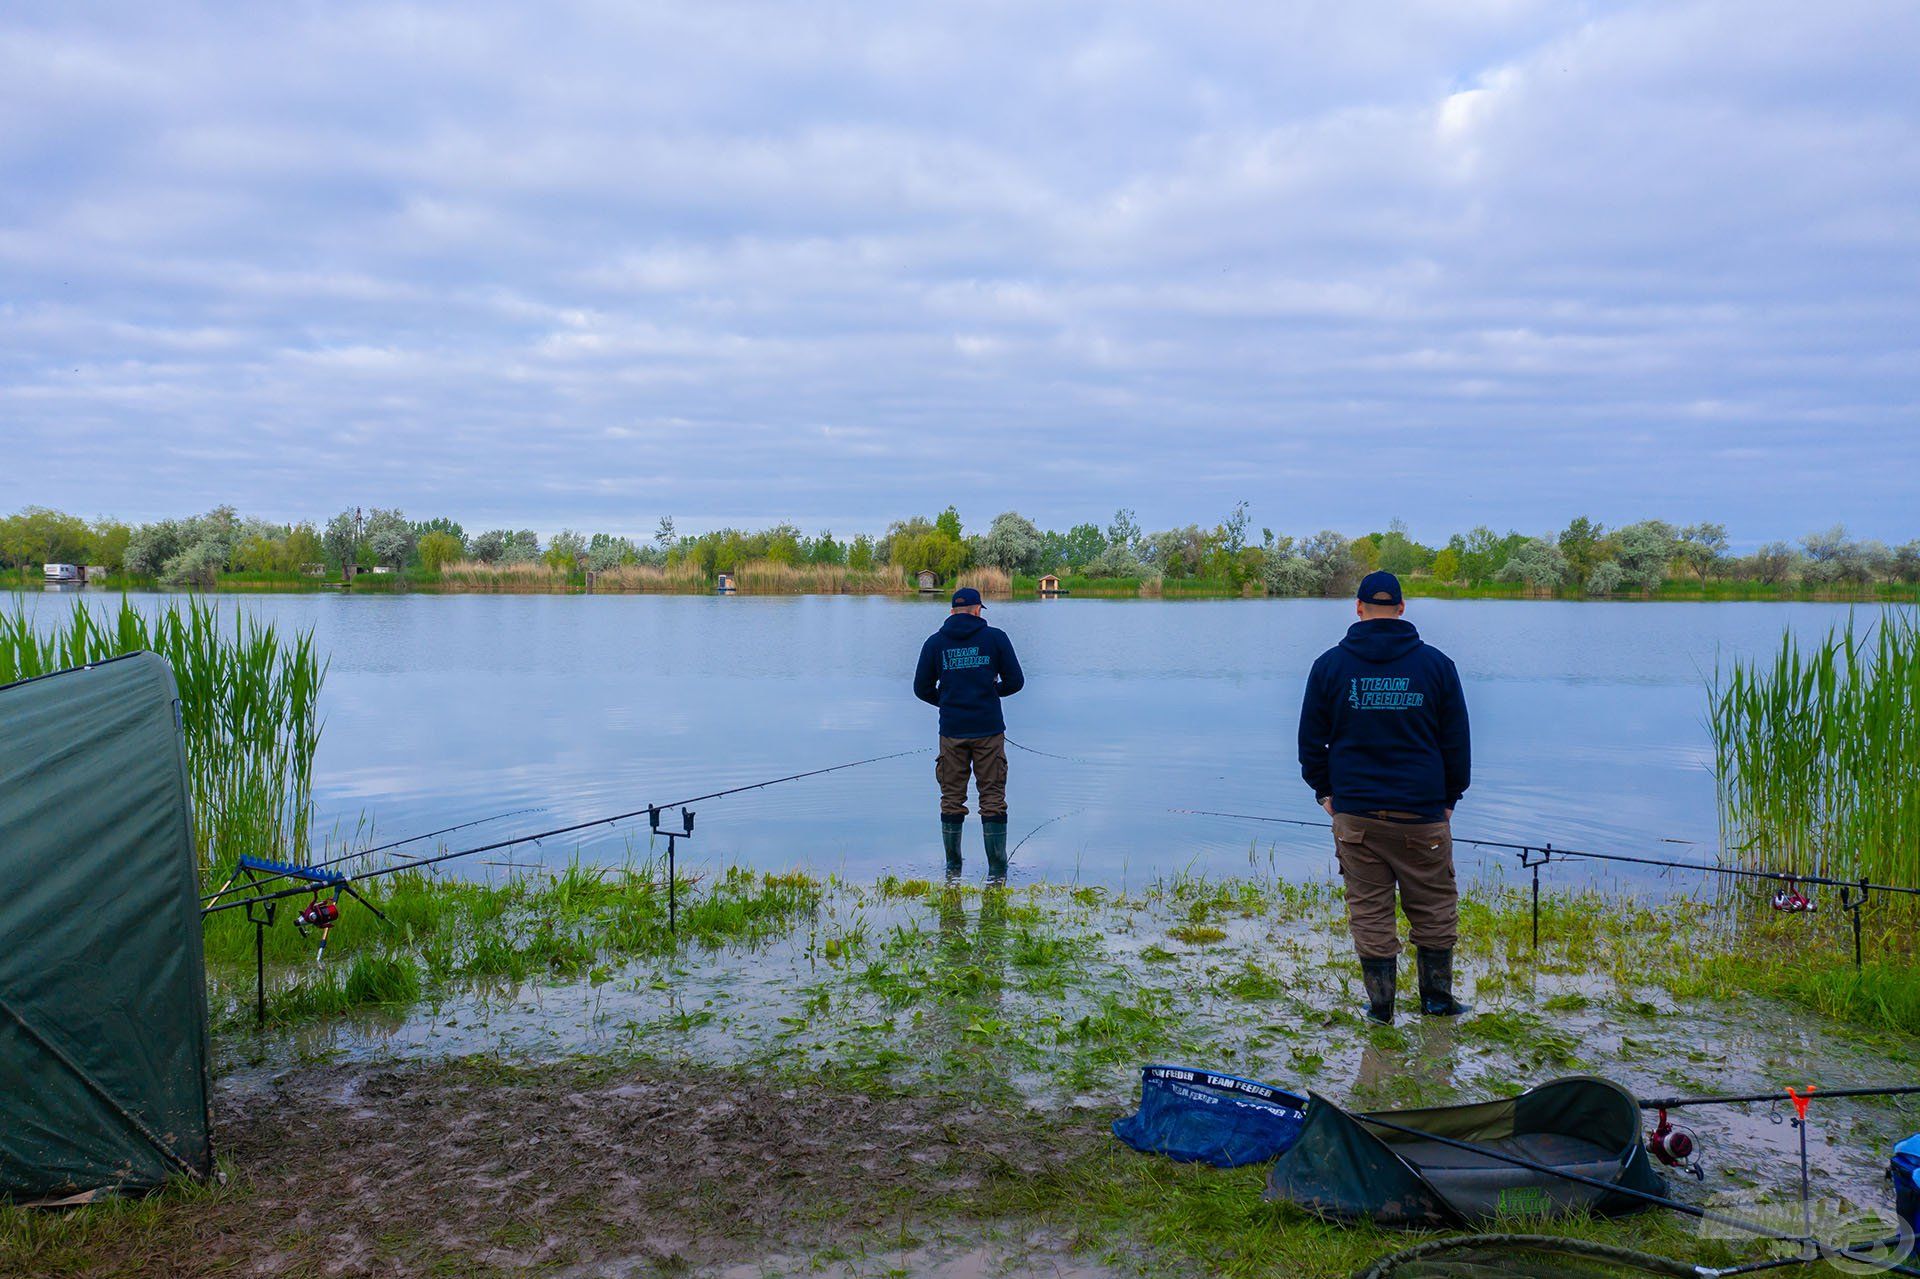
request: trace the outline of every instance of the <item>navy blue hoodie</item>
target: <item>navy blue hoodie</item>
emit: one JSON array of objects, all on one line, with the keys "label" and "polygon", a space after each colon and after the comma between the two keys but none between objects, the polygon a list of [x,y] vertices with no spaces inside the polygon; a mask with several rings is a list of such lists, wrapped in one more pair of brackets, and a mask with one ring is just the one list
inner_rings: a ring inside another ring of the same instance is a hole
[{"label": "navy blue hoodie", "polygon": [[1317,659],[1309,675],[1300,717],[1298,745],[1302,774],[1317,798],[1331,796],[1335,812],[1362,814],[1383,810],[1412,813],[1436,822],[1459,801],[1470,782],[1469,722],[1462,689],[1453,661],[1422,641],[1411,623],[1394,618],[1356,621],[1340,644]]},{"label": "navy blue hoodie", "polygon": [[923,645],[912,684],[917,698],[940,708],[939,736],[961,738],[989,737],[1006,731],[999,700],[1017,693],[1024,686],[1024,676],[1007,636],[977,616],[957,612]]}]

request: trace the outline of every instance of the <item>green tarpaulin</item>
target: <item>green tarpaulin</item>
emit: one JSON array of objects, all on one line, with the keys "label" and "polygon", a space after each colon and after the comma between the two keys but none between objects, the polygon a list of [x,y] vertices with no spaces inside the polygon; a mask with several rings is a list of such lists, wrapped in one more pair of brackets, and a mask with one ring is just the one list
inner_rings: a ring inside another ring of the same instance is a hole
[{"label": "green tarpaulin", "polygon": [[33,1201],[106,1188],[142,1189],[179,1173],[203,1178],[213,1170],[208,1121],[208,1035],[197,877],[185,759],[172,671],[156,654],[137,654],[0,688],[0,1197]]},{"label": "green tarpaulin", "polygon": [[[1639,1103],[1623,1087],[1602,1078],[1576,1076],[1549,1082],[1511,1098],[1467,1105],[1369,1113],[1345,1111],[1318,1094],[1311,1094],[1300,1138],[1270,1168],[1266,1198],[1291,1201],[1325,1217],[1404,1227],[1452,1226],[1502,1216],[1533,1216],[1575,1211],[1615,1214],[1643,1210],[1647,1202],[1610,1186],[1652,1195],[1666,1192],[1642,1144]],[[1538,1166],[1531,1170],[1510,1161],[1516,1158]],[[1366,1122],[1385,1119],[1392,1128]]]}]

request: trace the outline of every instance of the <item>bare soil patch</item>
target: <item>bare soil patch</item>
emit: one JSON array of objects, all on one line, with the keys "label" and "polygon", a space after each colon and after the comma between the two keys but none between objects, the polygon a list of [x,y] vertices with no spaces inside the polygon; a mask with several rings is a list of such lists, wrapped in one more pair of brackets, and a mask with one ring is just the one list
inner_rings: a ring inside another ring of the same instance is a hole
[{"label": "bare soil patch", "polygon": [[[269,1081],[222,1086],[215,1133],[231,1183],[217,1194],[164,1197],[154,1208],[142,1255],[89,1246],[58,1274],[384,1276],[562,1273],[573,1275],[676,1273],[798,1268],[871,1254],[876,1240],[918,1249],[928,1218],[948,1231],[999,1203],[1027,1199],[1092,1139],[1068,1129],[953,1096],[872,1095],[809,1082],[770,1084],[723,1072],[584,1062],[526,1067],[471,1060],[447,1065],[301,1067]],[[1023,1233],[1013,1251],[1034,1251]]]}]

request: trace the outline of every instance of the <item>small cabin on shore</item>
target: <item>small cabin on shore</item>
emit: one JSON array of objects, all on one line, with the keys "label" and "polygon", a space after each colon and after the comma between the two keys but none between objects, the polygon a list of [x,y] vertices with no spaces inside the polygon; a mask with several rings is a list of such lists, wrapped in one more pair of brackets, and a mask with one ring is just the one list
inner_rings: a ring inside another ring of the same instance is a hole
[{"label": "small cabin on shore", "polygon": [[734,575],[730,573],[719,573],[716,577],[715,590],[717,594],[729,594],[736,593],[736,587]]},{"label": "small cabin on shore", "polygon": [[938,575],[931,570],[921,570],[917,575],[917,584],[919,593],[934,593],[938,592],[940,584]]},{"label": "small cabin on shore", "polygon": [[1052,574],[1046,574],[1038,579],[1038,594],[1044,597],[1057,597],[1070,593],[1060,588],[1059,578]]},{"label": "small cabin on shore", "polygon": [[83,572],[80,566],[60,563],[46,563],[43,567],[44,580],[53,583],[77,583],[83,581]]}]

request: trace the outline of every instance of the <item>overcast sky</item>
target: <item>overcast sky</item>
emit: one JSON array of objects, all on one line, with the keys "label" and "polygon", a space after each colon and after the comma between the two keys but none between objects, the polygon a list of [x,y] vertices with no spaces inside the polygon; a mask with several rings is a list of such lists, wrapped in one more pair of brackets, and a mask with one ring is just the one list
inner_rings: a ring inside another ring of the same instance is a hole
[{"label": "overcast sky", "polygon": [[1397,515],[1428,537],[1480,522],[1538,532],[1573,515],[1723,519],[1741,545],[1844,521],[1857,533],[1906,540],[1920,524],[1920,5],[1839,0],[1184,4],[812,3],[102,4],[8,2],[0,18],[0,510],[31,503],[144,519],[230,503],[272,519],[317,518],[355,503],[492,524],[647,532],[669,511],[684,529],[785,519],[847,533],[954,502],[971,528],[1010,506],[1057,527],[1131,505],[1149,527],[1216,519],[1245,498],[1258,528],[1364,532]]}]

